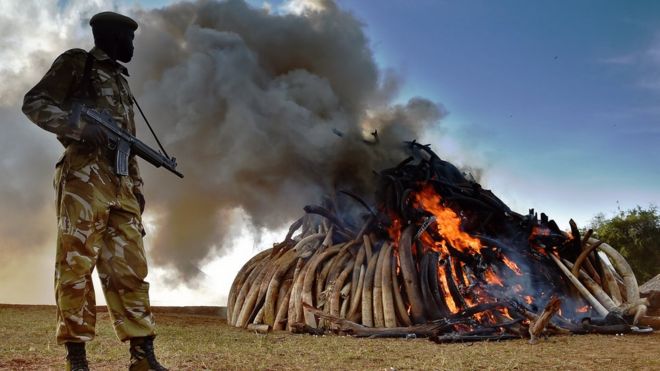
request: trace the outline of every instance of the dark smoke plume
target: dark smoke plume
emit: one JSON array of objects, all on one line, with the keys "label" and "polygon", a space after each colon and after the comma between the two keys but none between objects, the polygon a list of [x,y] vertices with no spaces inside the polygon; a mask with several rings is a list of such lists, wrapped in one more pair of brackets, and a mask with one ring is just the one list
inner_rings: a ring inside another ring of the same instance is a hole
[{"label": "dark smoke plume", "polygon": [[222,253],[222,244],[228,242],[231,210],[242,209],[257,228],[281,227],[300,215],[305,204],[315,202],[335,189],[367,190],[373,179],[372,171],[390,166],[404,158],[401,149],[402,141],[414,139],[425,129],[437,123],[445,113],[440,106],[425,99],[415,98],[404,104],[392,104],[398,83],[395,75],[378,70],[361,22],[331,1],[315,1],[323,10],[281,15],[248,6],[244,1],[232,0],[227,2],[205,1],[179,4],[139,14],[140,30],[136,38],[136,57],[131,66],[133,89],[163,137],[167,149],[176,155],[186,176],[182,182],[166,173],[141,166],[146,175],[148,202],[160,215],[151,256],[157,264],[175,267],[183,278],[191,278],[198,272],[194,267],[210,256]]}]

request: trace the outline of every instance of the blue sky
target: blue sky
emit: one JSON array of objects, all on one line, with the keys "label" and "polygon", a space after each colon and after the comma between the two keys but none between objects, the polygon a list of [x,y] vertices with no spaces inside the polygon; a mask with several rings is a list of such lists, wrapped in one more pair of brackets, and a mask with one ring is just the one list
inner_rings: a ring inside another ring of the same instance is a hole
[{"label": "blue sky", "polygon": [[[648,1],[625,2],[621,1],[417,1],[389,0],[385,1],[340,1],[342,5],[352,10],[364,21],[379,62],[402,71],[406,81],[403,96],[423,95],[443,103],[450,113],[446,123],[450,132],[465,145],[484,155],[486,167],[505,168],[519,177],[537,178],[528,182],[542,193],[548,188],[563,189],[550,194],[578,202],[582,193],[586,199],[595,192],[604,199],[575,218],[585,220],[590,213],[613,211],[618,200],[623,208],[660,202],[660,110],[657,104],[660,93],[660,54],[660,21],[660,3]],[[549,210],[561,214],[571,214],[558,210]],[[533,193],[522,188],[519,193]],[[541,199],[527,194],[528,199]]]}]

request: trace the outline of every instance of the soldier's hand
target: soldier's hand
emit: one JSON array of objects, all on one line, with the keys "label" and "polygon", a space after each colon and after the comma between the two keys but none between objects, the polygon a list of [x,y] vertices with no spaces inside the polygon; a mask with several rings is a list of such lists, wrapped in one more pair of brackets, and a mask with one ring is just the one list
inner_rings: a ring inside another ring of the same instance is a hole
[{"label": "soldier's hand", "polygon": [[105,146],[107,143],[107,135],[100,126],[92,124],[86,124],[81,134],[81,142],[98,147]]}]

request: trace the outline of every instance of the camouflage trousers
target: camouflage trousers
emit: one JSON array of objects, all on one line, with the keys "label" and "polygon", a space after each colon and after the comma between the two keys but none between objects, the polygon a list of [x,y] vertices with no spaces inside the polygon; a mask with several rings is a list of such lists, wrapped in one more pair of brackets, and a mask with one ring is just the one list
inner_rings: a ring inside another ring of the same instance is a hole
[{"label": "camouflage trousers", "polygon": [[90,341],[95,335],[96,309],[95,295],[91,275],[96,266],[115,331],[122,342],[131,338],[154,335],[154,322],[149,302],[146,258],[142,240],[143,232],[138,201],[132,191],[133,185],[130,177],[117,177],[105,156],[97,152],[87,153],[78,153],[70,147],[56,167],[54,185],[56,189],[58,229],[55,276],[55,289],[57,308],[57,343],[62,344],[69,341],[76,342]]}]

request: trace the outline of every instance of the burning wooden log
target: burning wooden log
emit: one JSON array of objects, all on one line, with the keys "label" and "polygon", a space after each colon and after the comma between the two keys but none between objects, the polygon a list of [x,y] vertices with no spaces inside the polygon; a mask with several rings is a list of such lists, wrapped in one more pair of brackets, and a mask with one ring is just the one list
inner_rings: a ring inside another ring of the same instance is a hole
[{"label": "burning wooden log", "polygon": [[[534,341],[545,329],[554,333],[572,332],[605,331],[607,326],[591,325],[586,331],[583,324],[592,309],[601,318],[616,318],[618,327],[638,323],[656,323],[657,317],[645,316],[649,298],[641,299],[635,276],[624,258],[612,247],[594,238],[590,231],[581,237],[575,223],[571,223],[572,234],[564,233],[545,214],[516,214],[490,192],[466,178],[452,165],[440,159],[429,148],[413,142],[409,144],[413,156],[396,167],[382,171],[375,204],[371,205],[349,192],[342,192],[361,205],[344,210],[337,200],[318,206],[305,207],[306,214],[292,225],[284,241],[250,259],[236,276],[228,298],[228,323],[232,326],[314,333],[338,332],[362,336],[428,336],[439,342],[460,340],[502,339],[529,334]],[[537,304],[549,303],[539,316]],[[605,253],[607,260],[595,255],[596,250]]]}]

